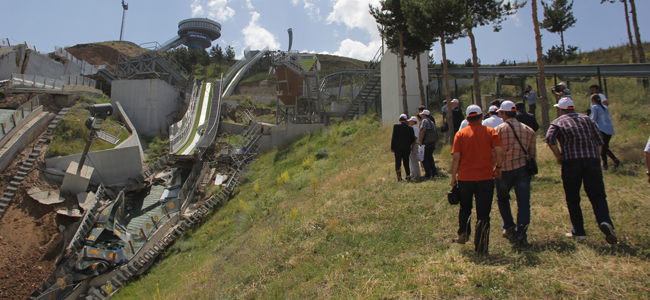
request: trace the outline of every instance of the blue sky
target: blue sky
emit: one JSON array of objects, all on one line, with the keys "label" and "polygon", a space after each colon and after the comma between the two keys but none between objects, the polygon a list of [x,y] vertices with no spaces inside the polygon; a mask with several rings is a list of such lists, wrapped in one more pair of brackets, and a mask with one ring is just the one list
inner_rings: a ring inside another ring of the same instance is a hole
[{"label": "blue sky", "polygon": [[[207,17],[222,24],[222,37],[215,42],[222,46],[233,45],[239,58],[245,48],[260,49],[267,45],[274,49],[286,50],[288,46],[288,36],[286,30],[291,27],[294,33],[293,50],[333,54],[367,60],[371,59],[381,44],[374,20],[368,13],[368,4],[379,5],[379,0],[180,0],[172,1],[150,0],[128,0],[129,8],[126,17],[125,39],[138,44],[156,41],[162,43],[175,36],[179,21],[191,17]],[[55,46],[71,46],[82,43],[98,42],[119,39],[122,11],[120,0],[62,0],[58,1],[42,0],[22,0],[18,1],[0,0],[3,13],[0,38],[10,38],[11,43],[27,41],[42,52],[52,52]],[[575,0],[574,13],[578,21],[576,25],[565,33],[565,43],[581,47],[582,52],[621,44],[627,41],[622,3],[600,5],[600,0]],[[527,5],[506,21],[501,32],[495,34],[489,26],[476,30],[478,54],[483,63],[495,64],[505,59],[521,62],[535,60],[535,42],[533,33],[531,4]],[[472,56],[468,38],[457,41],[448,47],[449,59],[461,63]],[[650,19],[645,17],[650,10],[650,0],[636,0],[642,39],[647,41],[650,34]],[[558,35],[543,31],[545,49],[561,43]],[[440,46],[436,44],[433,48],[436,61],[441,61]],[[539,18],[543,18],[540,4]]]}]

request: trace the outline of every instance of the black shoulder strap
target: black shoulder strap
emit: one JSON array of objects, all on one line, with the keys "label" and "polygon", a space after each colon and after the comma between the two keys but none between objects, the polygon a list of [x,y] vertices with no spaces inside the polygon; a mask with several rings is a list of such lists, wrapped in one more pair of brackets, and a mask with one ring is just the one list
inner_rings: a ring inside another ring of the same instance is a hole
[{"label": "black shoulder strap", "polygon": [[506,123],[512,128],[514,135],[516,139],[519,143],[526,156],[528,156],[528,154],[525,148],[518,137],[513,125],[511,123],[507,122],[504,123]]}]

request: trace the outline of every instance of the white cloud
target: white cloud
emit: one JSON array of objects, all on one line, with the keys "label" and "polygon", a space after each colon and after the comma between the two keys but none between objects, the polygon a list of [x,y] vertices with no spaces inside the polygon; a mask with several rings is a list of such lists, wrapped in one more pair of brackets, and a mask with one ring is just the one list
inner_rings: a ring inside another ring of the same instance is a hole
[{"label": "white cloud", "polygon": [[213,18],[218,21],[223,22],[228,20],[234,16],[235,12],[232,8],[227,5],[230,0],[212,0],[208,2],[209,11],[208,14],[208,18]]},{"label": "white cloud", "polygon": [[[361,42],[352,40],[348,38],[341,42],[337,51],[331,54],[335,55],[354,58],[367,61],[371,60],[377,52],[381,46],[381,39],[376,39],[372,41],[367,45]],[[325,52],[321,52],[324,54],[330,54]]]},{"label": "white cloud", "polygon": [[264,28],[260,26],[259,22],[260,14],[255,11],[251,13],[251,20],[247,26],[241,31],[244,36],[244,41],[245,47],[250,47],[254,50],[260,50],[269,45],[269,49],[274,50],[280,49],[280,44],[277,40],[277,37]]},{"label": "white cloud", "polygon": [[254,8],[254,6],[253,6],[251,1],[253,0],[246,0],[246,4],[248,9],[251,10],[255,9]]},{"label": "white cloud", "polygon": [[321,20],[320,13],[320,9],[312,2],[307,1],[309,0],[304,0],[304,8],[307,12],[307,13],[311,20],[315,21],[319,21]]},{"label": "white cloud", "polygon": [[330,24],[335,22],[345,24],[348,29],[358,28],[364,30],[374,37],[378,35],[376,20],[369,14],[369,3],[376,7],[380,7],[379,0],[335,0],[333,7],[333,11],[329,14],[326,20]]},{"label": "white cloud", "polygon": [[200,15],[204,13],[203,6],[201,5],[199,0],[194,0],[191,5],[192,17],[194,17]]}]

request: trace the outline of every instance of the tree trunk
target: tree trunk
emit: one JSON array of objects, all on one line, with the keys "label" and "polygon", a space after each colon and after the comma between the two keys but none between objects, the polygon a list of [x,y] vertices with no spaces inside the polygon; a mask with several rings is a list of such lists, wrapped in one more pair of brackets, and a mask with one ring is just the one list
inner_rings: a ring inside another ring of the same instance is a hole
[{"label": "tree trunk", "polygon": [[638,61],[637,60],[634,47],[635,47],[635,45],[633,41],[632,31],[631,30],[629,17],[627,0],[623,0],[625,12],[625,15],[627,30],[629,42],[629,47],[631,58],[632,63],[636,63]]},{"label": "tree trunk", "polygon": [[482,102],[480,90],[480,81],[478,69],[478,63],[477,50],[475,42],[475,38],[472,31],[471,26],[468,30],[468,34],[470,38],[472,54],[473,69],[474,75],[473,74],[474,80],[474,89],[476,101],[475,101],[478,106],[482,108]]},{"label": "tree trunk", "polygon": [[400,57],[401,79],[402,94],[403,106],[403,113],[408,115],[408,111],[407,94],[405,79],[405,70],[404,55],[403,36],[403,32],[401,31],[399,32],[400,52]]},{"label": "tree trunk", "polygon": [[645,63],[645,57],[643,49],[643,45],[640,36],[639,28],[637,20],[637,16],[635,4],[634,0],[629,0],[630,2],[632,18],[635,34],[637,46],[637,52],[639,56],[639,62],[641,63]]},{"label": "tree trunk", "polygon": [[566,66],[566,47],[564,47],[564,31],[560,31],[560,38],[562,41],[562,61],[564,61],[564,65]]},{"label": "tree trunk", "polygon": [[447,120],[450,143],[453,146],[455,131],[453,120],[452,110],[450,85],[449,78],[449,73],[446,52],[446,46],[444,38],[444,33],[441,37],[440,42],[442,50],[443,66],[444,74],[445,90],[445,94],[447,101]]},{"label": "tree trunk", "polygon": [[550,124],[549,119],[548,100],[547,96],[546,83],[543,55],[541,35],[540,33],[537,12],[537,0],[532,0],[532,13],[535,36],[537,56],[539,89],[540,97],[539,102],[541,107],[542,124],[542,128],[543,132],[546,132]]},{"label": "tree trunk", "polygon": [[421,101],[421,105],[426,106],[425,96],[424,91],[422,78],[421,67],[420,53],[419,52],[416,56],[416,60],[417,66],[416,68],[418,73],[418,78],[420,97]]}]

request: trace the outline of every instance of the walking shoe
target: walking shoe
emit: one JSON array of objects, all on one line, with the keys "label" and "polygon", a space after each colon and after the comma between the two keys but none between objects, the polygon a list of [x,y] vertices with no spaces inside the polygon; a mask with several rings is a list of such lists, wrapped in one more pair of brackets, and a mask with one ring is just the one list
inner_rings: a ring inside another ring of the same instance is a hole
[{"label": "walking shoe", "polygon": [[566,233],[565,237],[570,238],[581,240],[583,241],[586,240],[586,236],[584,235],[574,235],[574,234],[570,232],[571,233]]},{"label": "walking shoe", "polygon": [[514,242],[515,239],[516,227],[512,227],[514,228],[505,229],[503,230],[502,235],[503,237],[507,239],[511,242]]},{"label": "walking shoe", "polygon": [[614,168],[618,168],[620,164],[620,160],[618,159],[614,159]]},{"label": "walking shoe", "polygon": [[455,241],[456,243],[461,244],[466,244],[467,240],[468,242],[468,237],[466,233],[460,235],[459,236]]},{"label": "walking shoe", "polygon": [[605,164],[602,168],[602,170],[606,170],[604,171],[608,170],[608,166],[606,165]]},{"label": "walking shoe", "polygon": [[529,246],[529,244],[526,237],[519,237],[515,239],[515,243],[514,244],[519,247],[525,247]]},{"label": "walking shoe", "polygon": [[599,226],[600,230],[606,235],[605,241],[611,245],[616,245],[618,241],[613,228],[611,225],[605,222],[602,222]]}]

